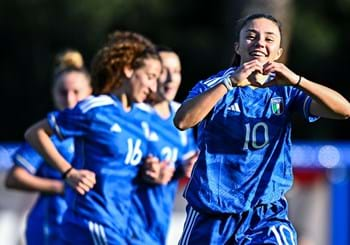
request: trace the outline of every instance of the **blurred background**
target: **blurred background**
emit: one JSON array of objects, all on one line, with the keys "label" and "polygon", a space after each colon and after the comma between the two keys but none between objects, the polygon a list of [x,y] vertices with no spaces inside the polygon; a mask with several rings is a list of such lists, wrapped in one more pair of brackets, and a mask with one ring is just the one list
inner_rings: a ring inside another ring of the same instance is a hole
[{"label": "blurred background", "polygon": [[[105,40],[108,33],[118,29],[136,31],[145,35],[156,43],[172,47],[181,57],[183,69],[183,81],[176,100],[181,102],[185,97],[189,89],[198,81],[230,65],[233,49],[234,28],[236,20],[250,13],[259,12],[270,12],[282,21],[284,34],[283,46],[286,52],[282,58],[291,69],[307,78],[328,86],[342,93],[346,98],[350,100],[350,83],[348,74],[350,69],[350,34],[349,30],[350,16],[350,0],[319,1],[303,0],[220,0],[214,1],[200,0],[98,0],[62,0],[58,1],[44,0],[0,0],[0,51],[2,59],[0,59],[0,103],[2,116],[0,122],[0,144],[8,144],[0,150],[9,155],[12,149],[11,143],[22,142],[25,129],[34,122],[44,117],[53,107],[50,93],[54,55],[66,48],[78,49],[83,54],[88,66],[92,57]],[[334,240],[331,225],[334,215],[330,216],[336,204],[347,204],[347,167],[336,168],[339,164],[345,166],[346,155],[341,155],[336,164],[323,166],[316,157],[306,166],[296,164],[296,186],[290,193],[291,213],[303,231],[299,233],[312,237],[299,244],[350,244],[350,240],[345,236],[341,243]],[[296,141],[309,141],[304,145],[319,150],[324,146],[333,146],[342,154],[347,151],[347,143],[350,138],[349,122],[322,119],[318,123],[307,126],[302,120],[295,118],[293,137]],[[15,213],[25,213],[31,202],[32,195],[19,195],[5,190],[1,184],[1,200],[0,207],[4,210],[9,206],[14,207],[21,202]],[[340,189],[335,189],[331,177],[334,171],[342,176]],[[10,159],[1,158],[2,174],[11,164]],[[180,196],[175,209],[181,217],[183,200]],[[1,219],[0,215],[0,237],[10,233],[5,231]],[[182,221],[180,217],[180,225],[176,224],[175,229],[182,230]],[[332,198],[336,192],[343,199]],[[346,213],[343,217],[346,223],[350,216]],[[13,221],[19,217],[6,214]],[[301,206],[310,208],[302,211]],[[19,225],[13,228],[19,232]],[[302,204],[297,201],[306,199]],[[330,154],[331,160],[336,156]],[[316,237],[321,241],[315,241]]]}]

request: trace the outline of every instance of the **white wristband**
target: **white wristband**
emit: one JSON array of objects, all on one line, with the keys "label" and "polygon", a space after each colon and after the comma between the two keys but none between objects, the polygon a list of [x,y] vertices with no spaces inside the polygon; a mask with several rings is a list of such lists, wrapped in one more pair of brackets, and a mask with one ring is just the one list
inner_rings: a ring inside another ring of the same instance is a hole
[{"label": "white wristband", "polygon": [[223,81],[222,83],[226,88],[229,92],[231,90],[233,89],[232,80],[231,81],[230,77],[226,77]]}]

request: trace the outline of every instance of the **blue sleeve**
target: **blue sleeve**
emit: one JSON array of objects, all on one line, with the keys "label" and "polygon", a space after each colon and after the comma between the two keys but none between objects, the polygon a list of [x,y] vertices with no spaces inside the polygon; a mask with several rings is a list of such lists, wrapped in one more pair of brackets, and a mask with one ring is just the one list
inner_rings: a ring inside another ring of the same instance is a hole
[{"label": "blue sleeve", "polygon": [[83,113],[78,106],[72,109],[68,109],[61,111],[57,111],[49,113],[47,117],[50,126],[53,130],[56,135],[61,139],[65,139],[71,137],[75,137],[82,136],[86,134],[89,127],[89,123],[87,119],[87,114]]},{"label": "blue sleeve", "polygon": [[33,175],[36,174],[37,171],[44,162],[44,161],[40,154],[35,151],[28,143],[23,143],[19,148],[14,154],[12,157],[16,167],[17,166],[18,166],[23,168]]},{"label": "blue sleeve", "polygon": [[211,76],[207,79],[199,81],[190,91],[186,99],[184,101],[189,100],[204,92],[210,88],[213,87],[219,83],[223,81],[223,79],[233,73],[234,70],[231,66],[231,68],[224,70],[223,70],[212,76]]},{"label": "blue sleeve", "polygon": [[201,81],[197,83],[189,92],[185,100],[186,101],[191,99],[204,92],[209,88],[204,82],[205,81]]},{"label": "blue sleeve", "polygon": [[0,171],[6,171],[10,169],[13,165],[13,156],[14,154],[21,145],[21,143],[0,143]]},{"label": "blue sleeve", "polygon": [[310,114],[310,107],[312,100],[312,98],[304,92],[301,90],[297,88],[292,88],[291,93],[293,101],[292,102],[292,110],[296,110],[295,111],[303,116],[307,122],[314,122],[319,119],[319,116],[317,116]]}]

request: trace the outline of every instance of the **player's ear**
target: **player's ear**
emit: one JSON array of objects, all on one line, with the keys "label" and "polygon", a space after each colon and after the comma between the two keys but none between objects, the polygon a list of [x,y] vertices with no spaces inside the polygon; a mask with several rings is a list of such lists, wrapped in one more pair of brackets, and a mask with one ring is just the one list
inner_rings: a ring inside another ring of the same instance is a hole
[{"label": "player's ear", "polygon": [[130,66],[124,66],[123,71],[126,78],[130,79],[132,76],[134,72],[134,68],[133,70]]},{"label": "player's ear", "polygon": [[281,56],[282,55],[284,50],[282,49],[284,48],[279,48],[279,50],[277,52],[276,56],[274,60],[278,60]]},{"label": "player's ear", "polygon": [[236,42],[234,44],[234,49],[237,54],[239,54],[239,44],[240,43]]}]

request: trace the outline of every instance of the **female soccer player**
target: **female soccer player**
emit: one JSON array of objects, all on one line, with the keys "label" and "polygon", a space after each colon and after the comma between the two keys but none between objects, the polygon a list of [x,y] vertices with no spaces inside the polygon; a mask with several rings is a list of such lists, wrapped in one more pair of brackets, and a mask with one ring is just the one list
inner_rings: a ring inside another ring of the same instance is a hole
[{"label": "female soccer player", "polygon": [[[66,211],[67,206],[63,196],[64,188],[64,183],[58,171],[46,164],[44,160],[28,143],[24,143],[15,153],[13,159],[15,164],[13,168],[8,172],[5,185],[9,188],[30,191],[39,191],[40,195],[28,215],[26,227],[26,244],[30,245],[53,244],[59,244],[59,232],[64,212]],[[57,66],[54,72],[54,82],[52,92],[54,103],[59,110],[67,108],[73,108],[77,102],[85,98],[91,94],[92,90],[90,83],[90,76],[83,65],[83,59],[80,53],[74,50],[68,50],[58,55],[57,60]],[[53,136],[52,140],[59,151],[67,161],[71,161],[74,153],[74,146],[72,137],[61,142],[57,137]]]},{"label": "female soccer player", "polygon": [[287,216],[287,203],[284,196],[292,184],[292,167],[290,154],[291,146],[291,117],[294,112],[301,114],[309,122],[315,121],[318,117],[345,119],[350,116],[350,103],[338,93],[331,89],[311,81],[293,72],[283,64],[276,61],[282,54],[281,42],[282,36],[280,23],[272,16],[263,14],[254,14],[242,20],[238,28],[237,39],[234,46],[235,56],[233,66],[195,85],[182,105],[177,112],[174,121],[178,128],[185,129],[199,124],[198,132],[200,153],[184,195],[188,201],[187,216],[180,244],[296,244],[296,232]]},{"label": "female soccer player", "polygon": [[[75,108],[61,112],[49,114],[47,118],[32,126],[26,133],[26,138],[61,174],[71,188],[66,190],[68,208],[63,219],[61,237],[64,243],[73,244],[126,244],[126,237],[127,220],[129,213],[131,195],[134,187],[133,180],[138,171],[138,166],[147,151],[147,146],[150,129],[148,122],[144,116],[145,112],[136,103],[143,102],[151,92],[156,90],[157,82],[161,72],[161,64],[159,56],[153,45],[148,39],[137,33],[124,31],[114,33],[112,38],[100,49],[94,58],[92,66],[92,81],[94,92],[101,95],[92,96],[78,104]],[[61,138],[74,137],[75,145],[75,154],[72,162],[66,161],[57,151],[50,139],[50,134],[56,134]]]},{"label": "female soccer player", "polygon": [[179,106],[174,100],[181,83],[181,64],[178,55],[170,49],[165,47],[157,47],[158,51],[162,61],[162,73],[158,83],[157,93],[153,94],[148,102],[153,108],[151,120],[154,127],[153,131],[158,137],[158,141],[150,141],[150,146],[149,153],[153,155],[146,158],[144,166],[142,169],[144,177],[139,179],[136,191],[133,197],[133,203],[131,211],[129,224],[131,244],[152,244],[165,245],[179,179],[185,176],[189,177],[195,159],[197,155],[197,150],[192,129],[181,131],[174,126],[173,121],[175,113]]}]

